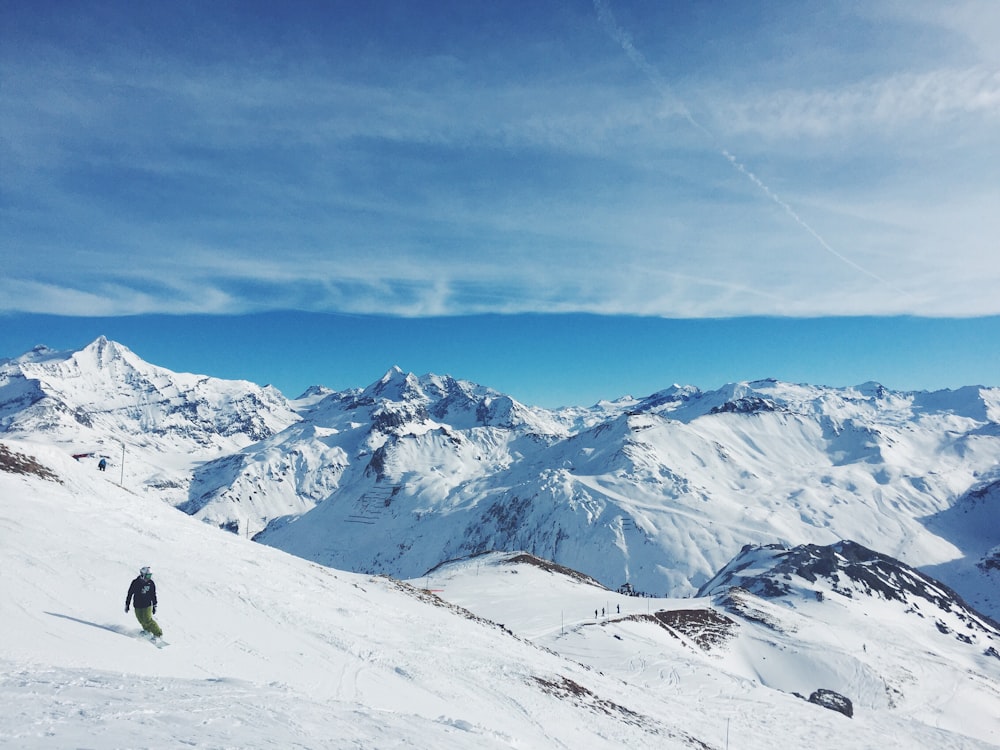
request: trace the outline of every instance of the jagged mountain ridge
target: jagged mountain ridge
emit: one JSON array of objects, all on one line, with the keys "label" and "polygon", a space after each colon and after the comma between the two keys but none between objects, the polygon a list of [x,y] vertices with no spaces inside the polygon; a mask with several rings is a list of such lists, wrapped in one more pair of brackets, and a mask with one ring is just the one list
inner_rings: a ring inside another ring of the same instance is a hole
[{"label": "jagged mountain ridge", "polygon": [[125,446],[130,473],[138,477],[145,487],[168,492],[175,503],[186,499],[191,467],[199,462],[236,451],[285,428],[300,419],[279,391],[244,381],[227,381],[194,374],[177,373],[145,362],[125,346],[101,337],[79,351],[61,352],[39,346],[21,357],[0,362],[0,431],[14,435],[57,437],[76,454],[104,455],[118,462]]},{"label": "jagged mountain ridge", "polygon": [[[851,390],[762,382],[732,385],[711,394],[677,386],[645,399],[627,399],[548,417],[542,430],[538,421],[501,428],[481,423],[461,430],[418,413],[412,421],[371,419],[368,448],[357,452],[358,472],[342,475],[338,493],[306,515],[271,527],[259,539],[326,564],[413,576],[441,561],[492,549],[522,549],[583,571],[614,587],[627,580],[640,589],[673,595],[691,593],[747,542],[828,543],[847,536],[920,564],[942,564],[964,558],[959,538],[930,533],[923,520],[947,511],[960,493],[988,481],[997,464],[997,391],[977,388],[942,394],[899,394],[872,383]],[[359,559],[354,539],[379,538]],[[974,547],[975,560],[996,543]]]},{"label": "jagged mountain ridge", "polygon": [[848,540],[843,540],[831,545],[800,545],[792,548],[778,544],[760,546],[748,545],[696,593],[697,597],[717,597],[728,609],[745,615],[745,599],[742,592],[769,599],[782,599],[793,603],[813,599],[821,602],[828,596],[850,599],[874,598],[897,603],[905,613],[932,620],[940,633],[951,634],[959,641],[972,645],[982,645],[983,654],[1000,659],[1000,624],[974,610],[953,590],[934,579],[895,559]]},{"label": "jagged mountain ridge", "polygon": [[[978,607],[995,615],[996,569],[982,563],[998,544],[997,502],[989,489],[1000,477],[1000,389],[975,387],[936,393],[899,393],[871,383],[848,389],[760,381],[731,384],[711,393],[677,385],[645,398],[624,398],[587,407],[550,410],[524,406],[503,393],[451,377],[411,375],[395,367],[369,387],[340,392],[317,388],[292,401],[253,384],[174,374],[143,362],[119,345],[100,339],[78,353],[33,352],[0,366],[0,426],[23,436],[40,430],[75,447],[125,440],[130,448],[126,485],[143,487],[211,523],[338,568],[415,577],[443,561],[491,549],[523,550],[585,572],[613,588],[627,581],[640,591],[690,595],[748,543],[829,544],[846,537],[922,568],[932,568]],[[258,404],[257,423],[242,419],[239,404]],[[954,509],[982,494],[975,515]],[[136,418],[152,409],[155,419]]]},{"label": "jagged mountain ridge", "polygon": [[124,346],[101,337],[80,351],[67,354],[38,347],[23,358],[3,363],[4,389],[12,391],[0,404],[0,415],[6,430],[46,429],[55,426],[54,417],[65,427],[127,426],[139,435],[182,433],[197,440],[207,440],[206,436],[242,436],[250,440],[259,440],[283,428],[296,419],[284,397],[273,388],[262,388],[246,381],[228,381],[201,376],[175,373],[145,362]]}]

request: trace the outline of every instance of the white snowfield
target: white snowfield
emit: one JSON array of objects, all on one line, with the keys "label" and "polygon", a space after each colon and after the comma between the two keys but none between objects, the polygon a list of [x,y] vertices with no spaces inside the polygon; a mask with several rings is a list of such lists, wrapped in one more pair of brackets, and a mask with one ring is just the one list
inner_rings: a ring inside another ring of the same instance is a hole
[{"label": "white snowfield", "polygon": [[[794,609],[761,599],[755,602],[780,628],[741,622],[730,638],[706,649],[645,619],[618,619],[664,609],[711,608],[709,600],[652,600],[628,597],[525,563],[506,563],[510,555],[488,555],[441,568],[410,584],[329,569],[211,527],[161,501],[117,487],[115,477],[73,460],[62,449],[4,438],[0,447],[27,467],[28,475],[0,470],[0,748],[521,748],[742,748],[881,748],[988,748],[1000,744],[1000,660],[938,632],[931,621],[905,613],[889,602],[827,601]],[[158,620],[170,645],[160,650],[138,638],[135,617],[123,611],[127,586],[142,565],[151,565],[159,594]],[[853,719],[791,695],[825,687],[852,698]]]}]

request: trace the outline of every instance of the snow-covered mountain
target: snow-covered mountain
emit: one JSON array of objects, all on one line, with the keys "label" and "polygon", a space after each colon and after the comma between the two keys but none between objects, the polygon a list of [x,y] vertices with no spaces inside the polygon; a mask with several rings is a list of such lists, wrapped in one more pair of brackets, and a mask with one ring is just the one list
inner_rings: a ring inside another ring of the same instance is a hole
[{"label": "snow-covered mountain", "polygon": [[[308,513],[274,521],[257,539],[301,556],[338,567],[412,577],[442,561],[485,551],[523,549],[586,573],[613,588],[627,582],[638,590],[672,596],[690,595],[746,544],[826,544],[848,538],[919,567],[929,566],[976,605],[996,615],[998,578],[982,566],[1000,539],[1000,510],[994,490],[1000,477],[1000,390],[981,388],[939,393],[894,393],[872,383],[848,390],[768,382],[735,384],[710,394],[677,386],[647,398],[606,402],[590,408],[553,412],[525,407],[504,396],[457,382],[396,373],[358,395],[332,395],[306,420],[340,448],[335,491]],[[261,473],[269,464],[263,455],[255,463]]]},{"label": "snow-covered mountain", "polygon": [[[845,540],[828,546],[805,545],[789,548],[776,544],[759,547],[748,545],[698,592],[697,596],[718,596],[730,610],[742,613],[741,605],[747,594],[792,604],[815,600],[821,602],[832,595],[839,601],[873,599],[895,603],[902,612],[931,621],[940,633],[953,635],[957,640],[975,647],[986,655],[1000,659],[995,640],[1000,631],[1000,624],[970,608],[956,592],[932,578],[890,557],[868,549],[852,541]],[[739,595],[734,597],[734,589],[739,589]],[[870,610],[870,602],[863,606]]]},{"label": "snow-covered mountain", "polygon": [[[101,337],[78,352],[59,352],[40,346],[18,358],[0,361],[0,433],[45,442],[59,441],[73,454],[96,461],[99,456],[111,460],[119,477],[125,476],[127,485],[150,489],[178,504],[187,499],[192,469],[202,462],[232,454],[289,426],[300,419],[277,389],[260,387],[247,381],[229,381],[197,375],[176,373],[147,363],[124,346]],[[123,453],[126,471],[122,473]]]},{"label": "snow-covered mountain", "polygon": [[[775,747],[979,750],[1000,745],[1000,632],[970,612],[907,566],[855,545],[792,549],[748,548],[712,583],[712,590],[698,599],[655,599],[612,592],[585,575],[523,553],[492,553],[444,564],[410,583],[325,568],[199,522],[146,493],[136,495],[86,461],[74,461],[58,443],[47,446],[4,436],[0,446],[0,748],[281,747],[455,749],[553,747],[770,750]],[[160,651],[138,637],[136,619],[122,611],[125,592],[139,565],[152,565],[158,589],[158,620],[170,645]],[[887,594],[875,581],[899,581],[906,600]],[[782,584],[757,594],[750,591],[764,579]]]},{"label": "snow-covered mountain", "polygon": [[341,392],[316,387],[292,402],[254,384],[175,374],[144,363],[120,345],[100,339],[78,353],[31,352],[0,367],[0,426],[11,437],[61,442],[73,453],[104,449],[126,442],[125,486],[162,497],[202,520],[335,568],[413,579],[441,562],[491,550],[523,550],[589,574],[611,589],[627,583],[635,590],[669,596],[691,596],[747,544],[828,545],[846,538],[907,563],[947,583],[979,610],[1000,618],[1000,388],[970,387],[954,391],[902,393],[871,383],[847,389],[763,381],[733,384],[712,392],[677,385],[652,395],[557,411],[528,407],[493,389],[449,377],[407,374],[395,367],[370,386]]}]

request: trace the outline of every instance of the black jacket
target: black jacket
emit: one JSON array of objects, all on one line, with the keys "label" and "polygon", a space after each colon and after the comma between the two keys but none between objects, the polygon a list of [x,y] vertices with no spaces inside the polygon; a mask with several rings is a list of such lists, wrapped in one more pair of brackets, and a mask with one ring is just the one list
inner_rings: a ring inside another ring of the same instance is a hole
[{"label": "black jacket", "polygon": [[147,579],[139,576],[131,582],[125,603],[126,608],[134,601],[134,607],[138,609],[152,606],[156,606],[157,602],[155,584],[151,578]]}]

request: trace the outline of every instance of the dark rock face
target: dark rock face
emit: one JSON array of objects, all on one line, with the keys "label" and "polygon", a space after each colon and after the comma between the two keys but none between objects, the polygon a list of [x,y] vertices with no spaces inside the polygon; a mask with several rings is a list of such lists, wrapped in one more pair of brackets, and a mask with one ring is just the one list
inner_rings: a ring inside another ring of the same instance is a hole
[{"label": "dark rock face", "polygon": [[745,397],[728,401],[720,406],[713,407],[709,412],[713,414],[726,413],[748,414],[777,411],[778,407],[774,402],[768,399],[757,397]]},{"label": "dark rock face", "polygon": [[736,621],[724,614],[710,608],[657,611],[652,617],[662,626],[670,631],[676,631],[692,641],[704,651],[709,652],[714,648],[725,644],[735,636],[739,627]]},{"label": "dark rock face", "polygon": [[[743,591],[767,599],[806,593],[816,585],[813,595],[822,602],[824,589],[848,598],[874,597],[903,604],[919,617],[935,617],[939,631],[966,642],[973,642],[971,636],[976,633],[994,637],[1000,633],[1000,625],[972,609],[959,595],[947,586],[894,558],[874,551],[852,541],[845,540],[826,546],[808,544],[789,548],[782,545],[745,546],[740,554],[698,592],[698,596],[714,594],[723,596],[722,605],[732,608],[732,603],[725,598],[731,590]],[[946,616],[953,622],[950,627],[939,619]],[[744,573],[750,568],[758,571],[751,576]]]},{"label": "dark rock face", "polygon": [[388,434],[399,428],[412,423],[420,424],[428,420],[429,416],[424,405],[418,403],[412,404],[408,402],[401,403],[388,403],[384,404],[372,413],[372,430]]},{"label": "dark rock face", "polygon": [[993,550],[977,563],[977,567],[978,567],[985,572],[993,570],[997,570],[1000,571],[1000,548]]},{"label": "dark rock face", "polygon": [[[811,582],[824,578],[832,581],[834,590],[851,597],[857,590],[889,600],[905,601],[911,595],[928,600],[940,607],[947,607],[955,601],[955,593],[933,579],[886,555],[874,551],[854,542],[846,540],[829,546],[803,545],[789,550],[772,570],[773,575],[786,577],[794,575]],[[845,577],[845,581],[839,580],[838,571]]]},{"label": "dark rock face", "polygon": [[818,689],[809,696],[808,701],[843,714],[849,718],[853,718],[853,704],[850,699],[842,695],[831,690],[823,689]]},{"label": "dark rock face", "polygon": [[0,471],[16,474],[33,475],[52,481],[61,483],[60,479],[51,470],[39,463],[33,458],[13,450],[0,442]]}]

